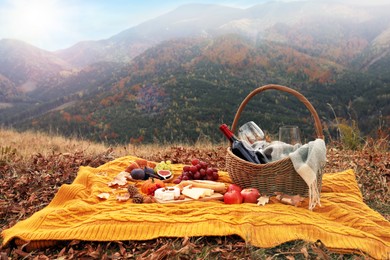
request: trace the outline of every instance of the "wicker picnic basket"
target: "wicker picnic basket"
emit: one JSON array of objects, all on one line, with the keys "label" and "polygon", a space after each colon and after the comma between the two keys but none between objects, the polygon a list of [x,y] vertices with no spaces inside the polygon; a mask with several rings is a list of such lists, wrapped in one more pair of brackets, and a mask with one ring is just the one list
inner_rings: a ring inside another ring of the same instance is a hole
[{"label": "wicker picnic basket", "polygon": [[[256,188],[263,194],[274,195],[275,192],[281,192],[285,194],[307,196],[308,194],[308,186],[298,173],[295,170],[291,159],[288,157],[265,164],[255,164],[242,159],[233,154],[230,147],[228,146],[226,158],[226,169],[233,182],[243,188]],[[279,85],[270,84],[258,88],[254,90],[244,99],[236,113],[231,128],[232,132],[235,132],[238,121],[242,112],[246,105],[252,97],[264,91],[272,89],[286,92],[293,95],[306,106],[314,118],[315,126],[316,136],[323,139],[323,133],[320,120],[316,111],[310,102],[300,93],[290,88]],[[317,174],[317,180],[318,190],[321,191],[322,175],[319,171]]]}]

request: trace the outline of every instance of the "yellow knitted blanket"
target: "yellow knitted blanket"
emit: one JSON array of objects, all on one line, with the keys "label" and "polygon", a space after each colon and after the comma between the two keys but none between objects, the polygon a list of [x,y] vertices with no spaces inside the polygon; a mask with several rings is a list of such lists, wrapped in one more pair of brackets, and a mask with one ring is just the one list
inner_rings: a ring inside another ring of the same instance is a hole
[{"label": "yellow knitted blanket", "polygon": [[[302,240],[313,242],[319,240],[328,248],[335,252],[345,253],[350,252],[363,253],[378,259],[390,259],[390,222],[363,203],[353,170],[324,175],[321,196],[322,207],[318,206],[312,211],[307,209],[307,204],[297,207],[274,202],[261,206],[253,204],[226,205],[222,201],[190,202],[175,204],[135,204],[130,201],[120,203],[113,195],[107,200],[99,200],[97,195],[103,192],[113,192],[107,184],[119,173],[124,170],[135,157],[127,156],[115,160],[97,168],[81,167],[77,177],[72,184],[62,186],[49,205],[29,218],[2,232],[4,246],[14,239],[17,243],[29,241],[30,249],[51,246],[59,240],[88,240],[92,241],[145,240],[161,237],[214,236],[238,235],[254,246],[266,248],[276,246],[287,241]],[[232,182],[226,172],[220,172],[220,180],[227,183]],[[175,164],[172,169],[176,175],[180,174],[183,165]]]}]

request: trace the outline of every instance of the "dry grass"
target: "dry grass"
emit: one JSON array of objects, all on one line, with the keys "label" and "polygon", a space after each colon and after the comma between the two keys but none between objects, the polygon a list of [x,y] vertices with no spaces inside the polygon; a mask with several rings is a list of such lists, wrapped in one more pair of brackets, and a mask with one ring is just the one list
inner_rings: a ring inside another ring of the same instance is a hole
[{"label": "dry grass", "polygon": [[19,133],[13,130],[5,129],[0,129],[0,143],[2,147],[10,147],[16,150],[18,154],[24,158],[27,158],[34,154],[39,153],[45,156],[53,152],[64,153],[73,153],[76,151],[83,151],[88,154],[98,154],[105,151],[108,147],[102,144],[93,143],[89,141],[72,138],[65,138],[60,136],[44,134],[44,133],[29,131]]},{"label": "dry grass", "polygon": [[[147,159],[152,158],[159,154],[165,154],[169,152],[172,146],[187,146],[189,145],[179,143],[173,144],[133,144],[110,146],[106,145],[103,143],[97,143],[87,140],[72,138],[68,138],[57,135],[42,133],[43,132],[27,131],[20,133],[11,129],[0,128],[0,147],[9,147],[16,150],[18,155],[23,159],[27,159],[31,157],[31,155],[39,153],[45,156],[55,153],[60,153],[64,154],[69,153],[83,152],[83,154],[90,156],[96,156],[105,152],[109,149],[112,149],[114,157],[119,157],[128,155],[132,155]],[[221,149],[221,145],[217,145],[206,141],[199,141],[192,146],[193,148],[201,151],[217,149]]]}]

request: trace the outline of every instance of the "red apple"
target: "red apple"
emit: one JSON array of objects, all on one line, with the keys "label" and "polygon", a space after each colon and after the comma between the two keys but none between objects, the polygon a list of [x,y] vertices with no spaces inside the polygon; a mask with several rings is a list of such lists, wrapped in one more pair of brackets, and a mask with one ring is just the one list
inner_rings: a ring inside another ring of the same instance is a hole
[{"label": "red apple", "polygon": [[243,198],[240,192],[239,192],[235,190],[233,190],[226,192],[224,195],[224,203],[227,204],[241,204],[243,202]]},{"label": "red apple", "polygon": [[242,188],[239,186],[235,184],[230,184],[228,187],[227,191],[231,191],[234,190],[240,192],[242,191]]},{"label": "red apple", "polygon": [[243,203],[257,203],[258,198],[260,197],[260,193],[259,193],[258,189],[254,188],[246,188],[241,191],[241,194],[243,198]]}]

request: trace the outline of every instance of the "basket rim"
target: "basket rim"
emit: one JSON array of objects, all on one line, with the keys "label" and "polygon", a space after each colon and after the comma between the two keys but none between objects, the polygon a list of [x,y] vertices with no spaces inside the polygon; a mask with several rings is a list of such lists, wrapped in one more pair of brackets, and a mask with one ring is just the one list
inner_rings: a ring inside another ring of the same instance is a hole
[{"label": "basket rim", "polygon": [[261,168],[265,168],[272,167],[276,165],[284,162],[288,160],[291,160],[289,156],[280,159],[275,161],[267,162],[269,163],[259,164],[253,163],[242,159],[234,154],[231,150],[231,147],[227,147],[227,151],[230,156],[232,156],[241,163],[242,163],[252,166],[250,167]]},{"label": "basket rim", "polygon": [[255,89],[249,93],[247,97],[243,100],[238,109],[236,113],[231,127],[231,132],[235,132],[240,116],[243,110],[252,97],[260,93],[270,89],[277,90],[291,94],[297,98],[301,102],[304,104],[314,118],[314,125],[316,134],[318,138],[324,139],[324,136],[321,122],[317,112],[309,100],[299,92],[286,86],[274,84],[267,84],[269,85],[264,85]]}]

